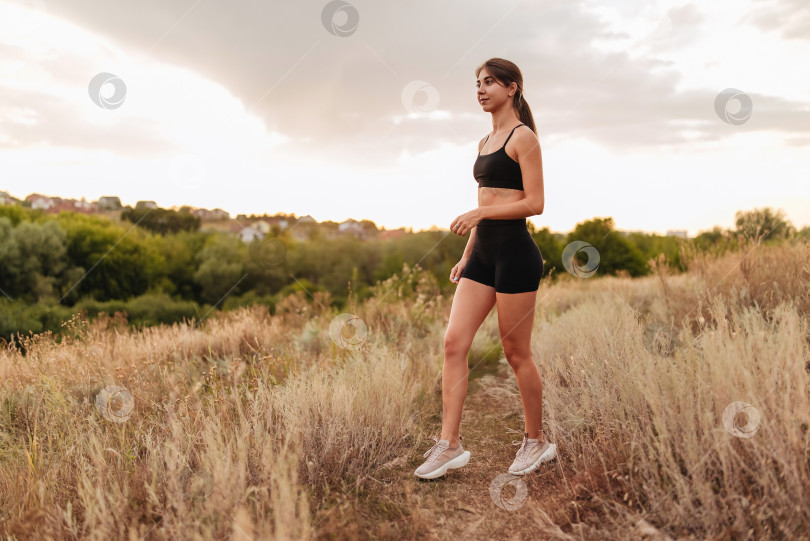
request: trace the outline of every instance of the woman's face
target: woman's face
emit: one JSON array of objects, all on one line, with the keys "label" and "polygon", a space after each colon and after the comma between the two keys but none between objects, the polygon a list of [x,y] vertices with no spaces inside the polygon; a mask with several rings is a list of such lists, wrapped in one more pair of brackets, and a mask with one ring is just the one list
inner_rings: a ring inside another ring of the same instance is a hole
[{"label": "woman's face", "polygon": [[488,73],[487,68],[482,68],[476,81],[477,95],[478,101],[484,111],[488,112],[496,109],[504,104],[513,100],[512,91],[510,87],[505,86]]}]

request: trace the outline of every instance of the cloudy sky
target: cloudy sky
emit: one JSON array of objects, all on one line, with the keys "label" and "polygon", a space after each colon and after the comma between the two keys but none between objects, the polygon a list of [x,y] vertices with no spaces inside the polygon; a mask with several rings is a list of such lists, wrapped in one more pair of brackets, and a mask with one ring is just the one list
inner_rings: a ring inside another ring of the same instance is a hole
[{"label": "cloudy sky", "polygon": [[478,205],[472,169],[479,140],[492,130],[491,116],[476,103],[474,68],[489,57],[504,57],[518,64],[524,76],[524,95],[533,112],[543,156],[546,205],[543,215],[529,218],[538,226],[565,233],[588,218],[613,216],[618,229],[663,233],[678,228],[692,235],[715,226],[733,227],[735,211],[766,207],[782,210],[797,228],[810,224],[810,6],[803,0],[731,0],[707,3],[639,1],[376,1],[142,0],[128,3],[93,0],[0,0],[0,188],[22,198],[33,192],[92,200],[104,195],[118,195],[126,205],[147,198],[164,207],[186,204],[238,213],[296,213],[320,220],[369,219],[384,227],[448,228],[454,218]]}]

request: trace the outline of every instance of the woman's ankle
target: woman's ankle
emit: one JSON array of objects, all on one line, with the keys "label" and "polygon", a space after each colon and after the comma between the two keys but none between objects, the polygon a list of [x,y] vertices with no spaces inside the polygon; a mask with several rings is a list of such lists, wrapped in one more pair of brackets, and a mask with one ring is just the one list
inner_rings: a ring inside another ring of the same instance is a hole
[{"label": "woman's ankle", "polygon": [[449,441],[449,447],[451,448],[455,448],[459,446],[460,444],[460,438],[458,437],[444,437],[444,436],[440,439],[445,439]]},{"label": "woman's ankle", "polygon": [[545,442],[544,441],[544,435],[542,429],[539,433],[533,436],[532,434],[527,432],[528,436],[526,437],[529,439],[536,439],[541,443]]}]

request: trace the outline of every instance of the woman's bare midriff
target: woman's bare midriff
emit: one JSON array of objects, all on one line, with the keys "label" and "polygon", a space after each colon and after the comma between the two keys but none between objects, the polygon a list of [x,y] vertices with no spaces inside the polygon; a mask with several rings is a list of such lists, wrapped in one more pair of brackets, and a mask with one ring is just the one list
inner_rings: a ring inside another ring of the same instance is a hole
[{"label": "woman's bare midriff", "polygon": [[506,188],[480,187],[478,190],[478,207],[491,205],[509,203],[521,200],[526,197],[524,191]]}]

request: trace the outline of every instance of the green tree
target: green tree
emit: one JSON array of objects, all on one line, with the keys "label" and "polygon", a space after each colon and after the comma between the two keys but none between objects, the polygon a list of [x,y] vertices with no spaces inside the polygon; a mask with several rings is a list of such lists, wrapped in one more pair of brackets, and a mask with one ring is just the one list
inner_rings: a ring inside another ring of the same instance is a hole
[{"label": "green tree", "polygon": [[143,234],[136,229],[126,229],[98,217],[72,213],[60,213],[59,218],[60,223],[67,233],[67,246],[69,259],[74,265],[83,269],[83,274],[77,279],[65,284],[63,294],[72,293],[79,296],[90,295],[100,301],[115,299],[125,299],[145,293],[159,268],[158,255],[145,249],[143,241]]},{"label": "green tree", "polygon": [[0,217],[5,217],[9,219],[12,226],[16,227],[21,221],[32,221],[41,220],[45,213],[40,209],[33,210],[19,205],[4,205],[0,204]]},{"label": "green tree", "polygon": [[153,209],[145,208],[139,209],[128,209],[121,212],[121,219],[126,220],[143,228],[159,234],[164,235],[181,231],[195,231],[199,229],[201,219],[187,212],[178,212],[173,210],[160,208]]},{"label": "green tree", "polygon": [[555,276],[565,270],[562,264],[562,255],[564,244],[559,235],[552,233],[547,226],[537,231],[531,222],[528,223],[531,224],[530,231],[534,240],[541,252],[544,264],[543,275],[546,276],[550,275]]},{"label": "green tree", "polygon": [[57,285],[68,265],[66,250],[66,234],[55,221],[40,223],[29,221],[20,221],[17,226],[13,227],[10,219],[4,216],[0,220],[0,286],[7,295],[24,298],[32,302],[42,297],[52,296]]},{"label": "green tree", "polygon": [[696,248],[701,251],[707,251],[718,254],[730,249],[737,244],[731,231],[725,230],[718,226],[714,226],[712,230],[700,232],[693,241]]},{"label": "green tree", "polygon": [[201,290],[200,296],[204,301],[215,305],[224,299],[227,295],[239,293],[238,285],[244,277],[244,256],[237,247],[238,240],[222,234],[218,234],[209,238],[206,245],[195,257],[198,267],[194,275],[194,280],[199,286]]},{"label": "green tree", "polygon": [[735,215],[735,224],[737,233],[750,240],[772,240],[785,239],[791,237],[796,231],[794,226],[788,221],[785,218],[784,212],[780,209],[774,213],[771,208],[767,207],[762,209],[756,209],[749,211],[738,211]]},{"label": "green tree", "polygon": [[[615,274],[621,270],[627,271],[630,276],[640,276],[648,273],[649,269],[643,255],[630,241],[615,230],[613,219],[609,218],[596,218],[576,225],[574,231],[568,235],[567,243],[578,241],[584,241],[596,248],[599,254],[599,262],[597,274]],[[579,251],[575,256],[578,265],[585,265],[587,256],[583,251]]]},{"label": "green tree", "polygon": [[681,259],[680,250],[681,245],[689,241],[682,238],[674,236],[663,236],[655,234],[648,234],[641,232],[632,232],[627,235],[628,241],[638,248],[642,255],[645,261],[649,262],[660,254],[664,255],[669,266],[680,271],[685,271],[686,269]]}]

